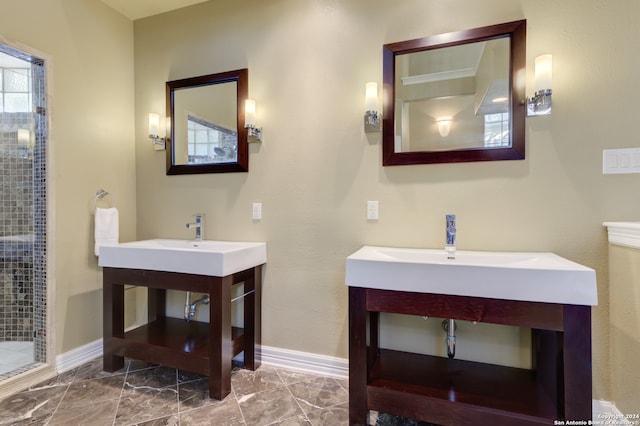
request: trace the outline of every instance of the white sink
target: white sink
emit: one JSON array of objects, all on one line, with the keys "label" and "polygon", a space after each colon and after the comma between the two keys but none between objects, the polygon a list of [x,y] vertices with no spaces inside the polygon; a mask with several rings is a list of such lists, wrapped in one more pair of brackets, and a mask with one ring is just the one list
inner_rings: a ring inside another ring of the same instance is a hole
[{"label": "white sink", "polygon": [[457,251],[454,259],[448,259],[445,250],[400,248],[365,246],[346,259],[346,282],[347,286],[414,292],[539,302],[581,305],[597,305],[596,279],[594,270],[550,253]]},{"label": "white sink", "polygon": [[105,267],[139,269],[173,272],[213,276],[225,276],[238,272],[266,263],[266,244],[262,242],[247,242],[178,240],[168,239],[152,239],[104,246],[100,247],[99,258],[99,266]]}]

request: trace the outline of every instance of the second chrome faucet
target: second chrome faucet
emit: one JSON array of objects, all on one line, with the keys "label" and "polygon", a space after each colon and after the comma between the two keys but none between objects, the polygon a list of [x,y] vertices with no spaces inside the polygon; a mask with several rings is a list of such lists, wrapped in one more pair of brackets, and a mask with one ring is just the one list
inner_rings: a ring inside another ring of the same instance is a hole
[{"label": "second chrome faucet", "polygon": [[195,219],[195,223],[187,223],[186,226],[188,228],[195,228],[195,241],[200,241],[204,238],[204,234],[203,223],[204,214],[200,213],[195,213],[197,214],[194,214]]},{"label": "second chrome faucet", "polygon": [[446,240],[445,249],[447,253],[447,259],[455,259],[456,245],[456,216],[452,214],[446,214]]}]

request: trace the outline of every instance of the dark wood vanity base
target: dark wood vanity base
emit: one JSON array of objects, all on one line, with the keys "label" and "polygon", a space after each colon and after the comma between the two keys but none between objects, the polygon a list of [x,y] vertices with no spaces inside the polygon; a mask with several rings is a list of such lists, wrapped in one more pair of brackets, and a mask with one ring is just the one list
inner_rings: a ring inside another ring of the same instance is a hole
[{"label": "dark wood vanity base", "polygon": [[[231,392],[231,366],[233,357],[244,351],[244,368],[254,370],[260,366],[260,356],[257,349],[261,343],[261,265],[224,277],[216,277],[168,272],[114,268],[103,268],[103,316],[104,347],[103,362],[105,371],[114,372],[124,367],[124,357],[142,360],[209,376],[209,397],[221,400]],[[209,297],[210,322],[206,323],[166,317],[165,312],[166,293],[168,289],[207,293]],[[124,285],[144,286],[148,288],[148,323],[125,333],[124,328]],[[244,329],[231,327],[231,286],[244,282]]]},{"label": "dark wood vanity base", "polygon": [[[460,426],[477,424],[506,425],[553,425],[555,420],[591,420],[592,412],[591,328],[591,306],[583,306],[464,297],[349,287],[349,425],[367,425],[369,409],[442,425]],[[532,328],[532,370],[383,349],[379,348],[379,312],[385,312],[486,322]]]}]

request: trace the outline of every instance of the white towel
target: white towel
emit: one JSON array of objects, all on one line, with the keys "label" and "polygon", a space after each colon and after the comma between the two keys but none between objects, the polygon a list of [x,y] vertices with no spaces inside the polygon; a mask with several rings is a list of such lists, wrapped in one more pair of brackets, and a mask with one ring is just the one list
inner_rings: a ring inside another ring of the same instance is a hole
[{"label": "white towel", "polygon": [[119,217],[117,208],[113,207],[111,208],[96,208],[95,213],[95,243],[94,252],[96,256],[98,256],[100,246],[110,244],[117,244],[119,241]]}]

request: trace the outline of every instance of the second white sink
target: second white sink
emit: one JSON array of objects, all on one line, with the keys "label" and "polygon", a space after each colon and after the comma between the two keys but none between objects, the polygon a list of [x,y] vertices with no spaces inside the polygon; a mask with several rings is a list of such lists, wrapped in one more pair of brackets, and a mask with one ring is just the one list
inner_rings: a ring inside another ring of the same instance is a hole
[{"label": "second white sink", "polygon": [[346,259],[346,282],[347,286],[416,292],[539,302],[584,305],[597,305],[596,279],[594,270],[551,253],[457,251],[454,259],[448,259],[444,250],[365,246]]},{"label": "second white sink", "polygon": [[172,239],[152,239],[100,247],[99,266],[107,267],[152,270],[212,276],[225,276],[238,272],[266,263],[266,244],[262,242],[248,242],[176,240]]}]

